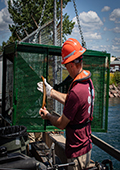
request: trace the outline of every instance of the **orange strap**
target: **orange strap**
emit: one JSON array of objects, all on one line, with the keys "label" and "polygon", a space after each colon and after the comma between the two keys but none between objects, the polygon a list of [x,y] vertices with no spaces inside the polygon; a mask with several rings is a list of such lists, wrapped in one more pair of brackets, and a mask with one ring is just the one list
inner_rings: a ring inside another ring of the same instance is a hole
[{"label": "orange strap", "polygon": [[44,77],[42,76],[41,76],[43,83],[43,97],[42,108],[43,110],[46,103],[46,89],[44,81]]},{"label": "orange strap", "polygon": [[81,82],[88,81],[90,79],[91,75],[90,71],[86,70],[82,70],[75,78],[71,84],[68,90],[68,93],[77,82]]}]

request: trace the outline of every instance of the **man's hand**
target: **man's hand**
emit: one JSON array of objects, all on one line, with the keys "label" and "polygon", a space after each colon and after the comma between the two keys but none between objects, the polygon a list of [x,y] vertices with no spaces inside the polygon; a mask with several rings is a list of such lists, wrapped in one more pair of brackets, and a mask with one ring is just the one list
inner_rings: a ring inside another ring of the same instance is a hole
[{"label": "man's hand", "polygon": [[51,114],[46,110],[45,106],[43,110],[42,107],[39,111],[39,115],[40,115],[42,119],[48,119],[48,116]]},{"label": "man's hand", "polygon": [[51,124],[57,127],[58,128],[63,130],[67,125],[70,121],[63,113],[62,116],[58,117],[60,116],[55,116],[49,113],[48,110],[46,110],[45,106],[43,110],[42,107],[39,111],[39,113],[42,119],[46,119],[50,120]]},{"label": "man's hand", "polygon": [[[45,78],[44,81],[46,88],[46,94],[49,98],[50,96],[51,90],[53,89],[52,85],[51,87],[50,84],[47,83]],[[42,82],[38,82],[37,85],[38,86],[37,89],[43,93],[43,82],[41,81]]]}]

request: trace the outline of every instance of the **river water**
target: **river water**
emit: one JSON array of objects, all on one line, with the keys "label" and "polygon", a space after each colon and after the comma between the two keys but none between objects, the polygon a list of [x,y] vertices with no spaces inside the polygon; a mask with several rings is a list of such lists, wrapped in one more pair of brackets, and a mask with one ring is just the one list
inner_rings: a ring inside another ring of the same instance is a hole
[{"label": "river water", "polygon": [[[108,117],[108,129],[107,133],[93,132],[93,134],[106,142],[114,147],[118,150],[120,150],[120,98],[109,98],[109,102]],[[120,170],[120,162],[116,160],[116,159],[109,155],[105,152],[95,145],[93,143],[92,156],[92,160],[96,161],[101,162],[105,159],[110,159],[112,161],[114,170]]]}]

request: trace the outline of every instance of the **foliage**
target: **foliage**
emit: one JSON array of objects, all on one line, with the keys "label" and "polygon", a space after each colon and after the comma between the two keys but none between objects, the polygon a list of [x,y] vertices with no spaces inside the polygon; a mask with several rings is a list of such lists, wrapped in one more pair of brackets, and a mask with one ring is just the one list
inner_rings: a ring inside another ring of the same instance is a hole
[{"label": "foliage", "polygon": [[[26,32],[29,34],[33,32],[33,31],[37,29],[36,23],[39,24],[39,22],[43,8],[44,0],[25,0],[13,0],[11,3],[11,0],[8,0],[8,8],[10,15],[11,19],[13,20],[13,24],[8,26],[10,27],[9,28],[12,33],[12,38],[13,36],[14,41],[17,40],[24,39],[22,38],[26,37]],[[44,13],[41,24],[42,25],[51,20],[52,18],[53,20],[54,12],[54,0],[47,0]],[[72,21],[69,21],[69,17],[66,13],[63,17],[63,39],[65,39],[65,36],[71,33],[75,23],[72,23]],[[60,19],[60,1],[57,1],[57,23],[59,23]],[[65,8],[65,7],[70,0],[64,0],[63,3],[63,8]]]},{"label": "foliage", "polygon": [[110,80],[109,84],[111,85],[114,84],[114,78],[113,80],[114,76],[114,73],[110,73]]},{"label": "foliage", "polygon": [[120,72],[116,71],[114,74],[114,80],[116,84],[116,85],[120,84]]},{"label": "foliage", "polygon": [[2,55],[2,46],[0,46],[0,55]]},{"label": "foliage", "polygon": [[110,84],[109,82],[110,86],[112,84],[116,85],[116,86],[120,84],[120,72],[116,71],[115,73],[110,73]]},{"label": "foliage", "polygon": [[4,47],[5,46],[13,42],[14,42],[14,40],[12,36],[10,36],[8,41],[7,42],[3,41],[2,44],[2,46],[0,46],[0,56],[2,54]]}]

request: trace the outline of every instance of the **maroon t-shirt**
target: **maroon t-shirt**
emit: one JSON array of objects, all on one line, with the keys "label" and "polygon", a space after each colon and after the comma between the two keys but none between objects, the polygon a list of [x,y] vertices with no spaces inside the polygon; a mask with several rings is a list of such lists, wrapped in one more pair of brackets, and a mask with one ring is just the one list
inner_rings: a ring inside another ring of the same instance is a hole
[{"label": "maroon t-shirt", "polygon": [[[84,123],[87,121],[90,116],[91,110],[91,98],[90,87],[88,82],[83,82],[85,83],[77,83],[70,91],[67,97],[67,100],[64,108],[63,113],[70,121],[70,124],[73,125],[77,124]],[[66,128],[66,147],[65,149],[67,158],[71,158],[80,156],[90,151],[92,147],[91,141],[92,143],[91,136],[91,126],[89,122],[86,126],[80,129],[73,129],[68,125]],[[93,99],[94,97],[94,87],[92,91]],[[93,88],[93,85],[92,86]]]}]

